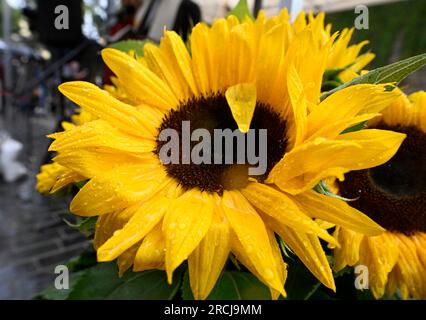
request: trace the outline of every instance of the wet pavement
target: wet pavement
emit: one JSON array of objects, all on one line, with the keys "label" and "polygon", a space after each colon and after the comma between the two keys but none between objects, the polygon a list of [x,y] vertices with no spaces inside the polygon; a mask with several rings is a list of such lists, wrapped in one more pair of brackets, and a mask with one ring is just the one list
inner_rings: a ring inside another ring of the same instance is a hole
[{"label": "wet pavement", "polygon": [[[17,182],[8,184],[0,178],[0,299],[29,299],[41,290],[52,284],[55,276],[54,268],[80,253],[82,249],[90,245],[83,235],[66,225],[63,219],[72,220],[72,216],[67,211],[69,199],[39,195],[35,190],[35,176],[42,161],[46,154],[46,150],[49,142],[44,136],[52,131],[55,126],[55,120],[51,117],[33,117],[29,120],[18,113],[13,122],[13,127],[9,128],[13,138],[23,143],[25,147],[20,158],[30,172],[29,176]],[[0,128],[3,123],[0,115]]]}]

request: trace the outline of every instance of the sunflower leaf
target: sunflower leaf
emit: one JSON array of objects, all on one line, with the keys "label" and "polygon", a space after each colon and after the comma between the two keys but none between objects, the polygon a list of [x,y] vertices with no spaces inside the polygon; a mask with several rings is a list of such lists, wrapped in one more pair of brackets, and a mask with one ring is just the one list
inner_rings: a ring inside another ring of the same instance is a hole
[{"label": "sunflower leaf", "polygon": [[[270,290],[254,276],[251,273],[238,271],[223,271],[214,288],[206,300],[271,300]],[[185,300],[190,300],[194,299],[190,288],[189,277],[189,272],[185,273],[182,289],[182,298]]]},{"label": "sunflower leaf", "polygon": [[52,285],[35,295],[32,299],[37,300],[65,300],[67,299],[69,294],[72,290],[75,285],[80,279],[83,276],[84,272],[78,272],[71,274],[69,280],[69,289],[56,289],[54,285]]},{"label": "sunflower leaf", "polygon": [[348,128],[341,132],[341,134],[343,134],[358,131],[363,129],[366,128],[367,124],[367,121],[364,121]]},{"label": "sunflower leaf", "polygon": [[287,300],[308,300],[321,288],[321,284],[294,254],[292,259],[288,259],[286,260],[288,268],[288,274],[286,282],[285,287],[287,294]]},{"label": "sunflower leaf", "polygon": [[172,285],[168,285],[165,271],[155,270],[150,270],[142,272],[136,272],[129,271],[125,273],[123,277],[119,278],[116,263],[111,261],[108,263],[101,263],[91,268],[85,270],[72,289],[67,298],[71,300],[75,299],[106,300],[112,299],[117,300],[131,300],[140,299],[145,300],[172,299],[176,294],[181,281],[182,268],[177,269],[174,274],[174,280]]},{"label": "sunflower leaf", "polygon": [[325,93],[321,96],[321,100],[323,100],[330,95],[340,90],[353,85],[360,84],[372,84],[395,83],[397,84],[407,77],[409,75],[422,67],[426,64],[426,53],[418,55],[400,61],[392,64],[369,71],[367,74],[360,76],[336,88]]},{"label": "sunflower leaf", "polygon": [[341,200],[346,201],[352,201],[355,199],[350,199],[342,197],[332,192],[332,191],[322,179],[313,189],[315,191],[321,194],[331,197]]},{"label": "sunflower leaf", "polygon": [[65,219],[62,220],[70,227],[76,229],[80,231],[86,231],[93,230],[95,227],[97,219],[97,217],[85,217],[87,218],[82,218],[81,220],[74,224],[69,221]]},{"label": "sunflower leaf", "polygon": [[233,8],[229,14],[229,15],[233,15],[237,17],[240,21],[243,21],[245,18],[247,16],[252,19],[253,19],[253,16],[250,11],[249,8],[247,1],[248,0],[240,0],[237,5]]},{"label": "sunflower leaf", "polygon": [[125,41],[120,41],[109,45],[109,48],[112,48],[128,53],[132,51],[139,57],[143,57],[143,49],[145,44],[149,42],[150,41],[144,40],[123,40]]}]

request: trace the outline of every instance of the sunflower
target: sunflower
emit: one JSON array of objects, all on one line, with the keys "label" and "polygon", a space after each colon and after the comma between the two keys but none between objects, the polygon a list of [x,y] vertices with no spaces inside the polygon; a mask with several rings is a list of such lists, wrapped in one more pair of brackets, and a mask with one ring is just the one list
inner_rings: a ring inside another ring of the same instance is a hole
[{"label": "sunflower", "polygon": [[[133,270],[165,269],[171,283],[174,269],[188,259],[190,283],[195,299],[205,299],[214,286],[230,253],[270,288],[274,298],[285,294],[286,267],[275,237],[277,233],[319,280],[331,289],[335,289],[332,273],[319,239],[336,245],[335,239],[312,218],[319,218],[367,235],[378,235],[383,229],[369,218],[340,200],[322,195],[311,190],[321,179],[333,176],[341,178],[347,171],[364,169],[382,164],[392,157],[404,138],[404,134],[375,129],[339,134],[346,128],[374,117],[399,94],[385,90],[386,85],[357,85],[338,91],[319,104],[321,82],[334,36],[328,41],[319,41],[310,27],[294,35],[287,14],[284,10],[278,17],[267,19],[261,13],[255,21],[248,19],[242,22],[233,16],[215,21],[211,27],[201,23],[193,28],[188,49],[176,32],[166,31],[159,45],[145,44],[143,58],[137,59],[114,49],[104,49],[101,57],[118,78],[121,87],[134,104],[129,104],[115,98],[106,91],[86,82],[71,82],[60,85],[61,93],[99,119],[50,136],[55,140],[49,150],[58,152],[55,162],[89,179],[72,201],[70,211],[81,216],[98,216],[94,242],[99,262],[117,259],[120,275],[133,265]],[[162,129],[174,129],[182,135],[184,121],[190,121],[191,129],[230,129],[245,132],[249,129],[267,129],[267,170],[263,176],[249,176],[247,166],[234,164],[163,164],[158,154],[163,142],[158,138]]]},{"label": "sunflower", "polygon": [[350,202],[351,206],[358,209],[366,214],[386,229],[385,233],[374,237],[362,235],[344,228],[337,228],[337,237],[342,247],[335,249],[335,269],[339,270],[348,265],[352,266],[360,264],[368,267],[370,287],[375,298],[379,299],[384,295],[386,290],[389,296],[393,296],[397,288],[404,299],[411,297],[418,299],[426,298],[426,184],[426,93],[422,91],[407,96],[402,96],[384,111],[382,117],[373,121],[369,126],[404,133],[407,137],[394,157],[383,165],[370,169],[347,173],[343,182],[338,183],[339,191],[344,197],[357,199]]},{"label": "sunflower", "polygon": [[55,193],[66,186],[70,184],[84,180],[85,178],[61,165],[53,162],[45,165],[41,166],[40,171],[36,177],[37,181],[36,186],[36,190],[41,193]]},{"label": "sunflower", "polygon": [[[43,194],[53,194],[67,186],[74,183],[86,180],[87,179],[74,171],[55,162],[53,162],[41,166],[40,171],[36,176],[37,183],[36,184],[36,190]],[[63,121],[61,125],[64,131],[70,130],[76,126],[78,126],[96,119],[97,118],[85,110],[78,110],[71,118],[71,122]]]},{"label": "sunflower", "polygon": [[355,28],[345,28],[340,32],[335,34],[331,34],[332,24],[324,25],[325,15],[322,11],[315,17],[311,12],[307,15],[302,11],[295,20],[292,26],[293,29],[296,34],[306,29],[307,27],[312,28],[314,34],[317,39],[321,39],[324,43],[328,42],[332,36],[339,35],[331,47],[330,53],[327,58],[326,66],[326,70],[337,70],[337,78],[344,83],[349,81],[363,73],[363,68],[373,60],[375,56],[373,52],[368,52],[361,54],[361,50],[370,42],[367,39],[357,44],[349,45]]}]

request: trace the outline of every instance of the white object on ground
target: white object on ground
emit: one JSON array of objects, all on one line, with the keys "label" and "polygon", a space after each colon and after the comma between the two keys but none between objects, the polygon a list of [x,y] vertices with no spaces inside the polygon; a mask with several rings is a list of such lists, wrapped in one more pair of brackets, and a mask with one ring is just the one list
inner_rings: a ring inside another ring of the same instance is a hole
[{"label": "white object on ground", "polygon": [[23,144],[11,138],[8,134],[4,132],[0,132],[0,173],[3,177],[6,182],[13,182],[23,176],[27,174],[27,170],[24,165],[17,161],[16,159],[23,148]]}]

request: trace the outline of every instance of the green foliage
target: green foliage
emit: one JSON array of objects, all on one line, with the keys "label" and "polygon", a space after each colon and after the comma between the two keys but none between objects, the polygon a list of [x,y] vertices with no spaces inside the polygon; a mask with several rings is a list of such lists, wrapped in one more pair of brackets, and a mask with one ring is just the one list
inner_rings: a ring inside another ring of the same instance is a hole
[{"label": "green foliage", "polygon": [[79,256],[72,259],[66,264],[70,271],[75,273],[92,267],[96,265],[97,263],[96,253],[93,249],[89,249],[80,254]]},{"label": "green foliage", "polygon": [[325,182],[326,181],[321,180],[313,189],[315,191],[321,194],[331,197],[341,200],[346,201],[351,201],[351,199],[348,199],[340,196],[332,192]]},{"label": "green foliage", "polygon": [[343,84],[339,77],[340,71],[341,73],[344,69],[340,68],[336,68],[334,69],[330,69],[325,71],[323,75],[322,83],[321,88],[321,92],[326,92],[331,90]]},{"label": "green foliage", "polygon": [[287,279],[285,284],[285,288],[287,295],[286,299],[291,300],[307,300],[320,288],[321,284],[311,273],[295,255],[285,260],[288,266],[287,268],[288,274]]},{"label": "green foliage", "polygon": [[[383,67],[378,68],[368,72],[367,74],[358,77],[332,90],[325,93],[321,96],[321,100],[323,100],[328,96],[340,90],[356,84],[372,84],[395,83],[399,83],[409,75],[422,67],[426,64],[426,53],[411,57],[406,59]],[[390,90],[389,85],[385,90]]]},{"label": "green foliage", "polygon": [[103,300],[107,299],[122,300],[148,300],[171,299],[174,297],[180,285],[181,273],[181,268],[174,273],[174,280],[172,285],[168,285],[165,272],[158,270],[151,270],[137,273],[129,271],[125,273],[123,277],[118,278],[116,263],[111,261],[110,263],[101,263],[85,271],[76,283],[67,298],[68,300],[78,299]]},{"label": "green foliage", "polygon": [[142,57],[143,55],[143,48],[146,43],[150,42],[146,40],[125,40],[123,41],[117,42],[110,45],[109,48],[113,48],[122,51],[126,53],[130,53],[128,52],[133,51],[138,57]]},{"label": "green foliage", "polygon": [[120,279],[115,262],[103,263],[96,263],[96,254],[93,250],[84,253],[80,256],[67,263],[70,272],[69,277],[69,289],[65,290],[58,290],[53,285],[36,295],[33,299],[52,300],[105,300],[109,299],[120,300],[162,300],[171,299],[176,295],[181,283],[183,268],[177,269],[174,273],[174,280],[171,286],[167,283],[166,272],[159,270],[153,270],[138,272],[127,271]]},{"label": "green foliage", "polygon": [[69,284],[69,289],[65,290],[66,289],[60,290],[56,289],[53,285],[50,286],[35,296],[34,295],[33,299],[38,300],[66,300],[69,294],[73,289],[75,285],[81,278],[83,274],[83,272],[78,272],[70,275]]},{"label": "green foliage", "polygon": [[90,231],[94,230],[97,221],[97,217],[93,216],[95,217],[90,217],[82,218],[76,223],[74,224],[70,222],[65,219],[64,220],[65,223],[72,228],[76,229],[80,231]]},{"label": "green foliage", "polygon": [[364,121],[348,128],[341,132],[341,134],[343,134],[353,132],[359,131],[367,127],[367,121]]},{"label": "green foliage", "polygon": [[[254,276],[251,273],[238,271],[223,271],[214,288],[207,299],[208,300],[271,300],[270,290]],[[182,289],[182,298],[185,300],[194,300],[190,287],[189,280],[189,273],[186,271],[184,278]]]},{"label": "green foliage", "polygon": [[238,3],[229,14],[229,15],[233,15],[237,17],[240,21],[243,21],[246,16],[247,16],[252,19],[253,19],[253,17],[249,9],[249,7],[247,1],[248,0],[240,0]]},{"label": "green foliage", "polygon": [[[426,52],[426,33],[420,31],[426,29],[426,8],[424,0],[411,0],[407,1],[401,1],[374,6],[369,6],[369,29],[355,30],[353,37],[352,43],[358,43],[365,40],[369,40],[368,49],[375,53],[376,57],[372,62],[372,66],[375,67],[388,64],[390,62],[393,51],[398,55],[396,59],[402,59],[425,52]],[[354,26],[354,21],[357,16],[352,9],[351,11],[331,13],[326,15],[326,22],[333,24],[333,31],[341,30],[346,27],[350,28]]]}]

